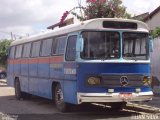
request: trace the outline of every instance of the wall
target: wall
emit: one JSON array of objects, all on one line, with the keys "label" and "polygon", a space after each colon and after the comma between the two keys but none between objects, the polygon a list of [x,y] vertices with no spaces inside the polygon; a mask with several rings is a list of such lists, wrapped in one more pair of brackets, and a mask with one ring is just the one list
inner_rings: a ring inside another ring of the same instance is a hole
[{"label": "wall", "polygon": [[153,90],[156,95],[160,95],[160,36],[159,38],[155,38],[153,41],[153,52],[151,54],[151,68],[152,76],[154,76],[153,79],[154,77],[153,81],[153,85],[152,83]]},{"label": "wall", "polygon": [[160,27],[160,10],[159,12],[155,14],[152,18],[146,21],[145,23],[149,26],[150,30],[154,30],[156,27]]}]

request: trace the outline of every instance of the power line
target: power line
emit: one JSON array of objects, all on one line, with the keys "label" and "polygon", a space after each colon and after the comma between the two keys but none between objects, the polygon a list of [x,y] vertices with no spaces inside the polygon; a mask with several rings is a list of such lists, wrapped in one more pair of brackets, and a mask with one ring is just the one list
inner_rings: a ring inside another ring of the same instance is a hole
[{"label": "power line", "polygon": [[[10,36],[11,32],[0,31],[1,33],[8,34],[9,34]],[[13,35],[21,37],[21,35],[15,34],[13,34]]]},{"label": "power line", "polygon": [[[5,34],[9,36],[11,36],[6,38],[11,38],[11,40],[16,40],[18,38],[16,37],[21,38],[24,36],[16,34],[15,34],[12,32],[8,32],[0,30],[0,33]],[[24,35],[29,36],[28,32],[27,34]]]}]

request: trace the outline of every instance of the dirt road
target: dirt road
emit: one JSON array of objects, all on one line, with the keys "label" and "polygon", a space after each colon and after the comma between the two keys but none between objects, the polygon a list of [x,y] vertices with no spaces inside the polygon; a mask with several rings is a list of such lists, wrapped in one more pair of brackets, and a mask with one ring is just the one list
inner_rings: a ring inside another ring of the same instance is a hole
[{"label": "dirt road", "polygon": [[71,112],[65,113],[60,113],[55,107],[55,106],[52,101],[42,98],[33,96],[30,100],[23,100],[17,101],[14,96],[14,89],[10,87],[7,86],[5,82],[1,80],[0,83],[0,120],[33,120],[83,120],[106,120],[104,119],[110,120],[114,119],[119,120],[131,120],[143,118],[148,119],[150,118],[158,120],[160,119],[160,109],[150,106],[146,106],[138,107],[141,105],[133,104],[129,104],[126,108],[121,111],[114,111],[107,107],[97,106],[93,105],[84,107],[80,106],[76,107],[78,106],[72,108]]}]

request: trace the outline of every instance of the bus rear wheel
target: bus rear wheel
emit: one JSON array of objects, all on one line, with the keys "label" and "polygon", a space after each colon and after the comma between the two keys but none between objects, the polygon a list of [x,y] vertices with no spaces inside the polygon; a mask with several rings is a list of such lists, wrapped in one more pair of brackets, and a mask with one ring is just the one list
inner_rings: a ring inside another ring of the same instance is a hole
[{"label": "bus rear wheel", "polygon": [[15,96],[17,100],[20,100],[22,98],[23,94],[21,91],[20,84],[19,80],[17,78],[15,81]]},{"label": "bus rear wheel", "polygon": [[15,96],[17,100],[20,100],[21,98],[25,99],[29,99],[33,96],[31,94],[24,92],[21,91],[21,89],[19,79],[16,79],[15,82]]},{"label": "bus rear wheel", "polygon": [[54,96],[55,94],[55,98],[54,101],[55,99],[55,104],[58,110],[62,112],[67,112],[69,109],[69,104],[64,102],[63,93],[62,89],[60,85],[61,84],[57,84],[54,92],[55,92]]}]

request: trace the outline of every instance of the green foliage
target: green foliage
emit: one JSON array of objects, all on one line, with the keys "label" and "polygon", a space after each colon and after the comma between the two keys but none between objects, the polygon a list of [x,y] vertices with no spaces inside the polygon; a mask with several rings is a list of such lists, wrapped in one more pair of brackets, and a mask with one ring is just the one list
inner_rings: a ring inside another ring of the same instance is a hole
[{"label": "green foliage", "polygon": [[0,40],[0,66],[5,67],[7,62],[7,59],[8,49],[11,42],[10,40]]},{"label": "green foliage", "polygon": [[122,0],[86,0],[86,7],[82,7],[83,12],[85,17],[83,17],[77,14],[72,12],[73,15],[77,17],[77,19],[81,20],[85,20],[97,18],[116,18],[114,17],[119,18],[131,18],[131,14],[127,13],[126,11],[126,7],[122,5]]},{"label": "green foliage", "polygon": [[156,38],[160,36],[160,27],[157,27],[156,29],[151,32],[151,36],[154,38]]},{"label": "green foliage", "polygon": [[85,20],[83,17],[79,15],[75,12],[71,12],[72,15],[76,16],[77,19],[81,21]]}]

